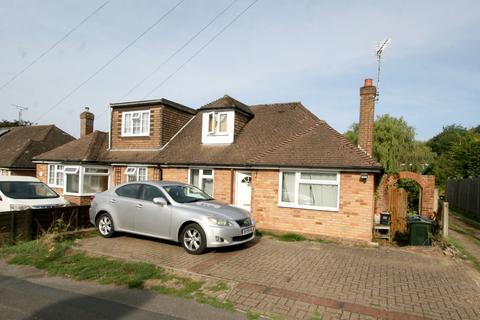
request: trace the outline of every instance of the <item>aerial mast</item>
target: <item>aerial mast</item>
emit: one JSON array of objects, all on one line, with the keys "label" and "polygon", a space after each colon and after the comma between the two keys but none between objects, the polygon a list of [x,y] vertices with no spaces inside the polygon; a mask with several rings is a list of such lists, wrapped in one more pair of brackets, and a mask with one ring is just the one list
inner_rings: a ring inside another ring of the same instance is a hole
[{"label": "aerial mast", "polygon": [[378,102],[379,96],[379,87],[380,79],[381,65],[381,61],[382,55],[387,46],[391,43],[391,39],[389,38],[384,39],[384,40],[377,44],[376,48],[377,64],[377,79],[376,83],[377,91],[377,95],[376,99]]},{"label": "aerial mast", "polygon": [[25,107],[15,104],[10,104],[13,106],[18,110],[19,115],[18,117],[19,125],[22,125],[23,122],[22,117],[22,112],[28,110],[28,109],[29,108]]}]

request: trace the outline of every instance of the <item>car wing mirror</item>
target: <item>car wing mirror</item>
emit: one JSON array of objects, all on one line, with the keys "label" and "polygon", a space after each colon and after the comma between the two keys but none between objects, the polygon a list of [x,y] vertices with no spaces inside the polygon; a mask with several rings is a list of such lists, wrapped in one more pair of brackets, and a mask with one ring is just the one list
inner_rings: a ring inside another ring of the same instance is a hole
[{"label": "car wing mirror", "polygon": [[162,197],[155,197],[157,198],[153,198],[153,203],[161,206],[166,206],[168,204],[166,200]]}]

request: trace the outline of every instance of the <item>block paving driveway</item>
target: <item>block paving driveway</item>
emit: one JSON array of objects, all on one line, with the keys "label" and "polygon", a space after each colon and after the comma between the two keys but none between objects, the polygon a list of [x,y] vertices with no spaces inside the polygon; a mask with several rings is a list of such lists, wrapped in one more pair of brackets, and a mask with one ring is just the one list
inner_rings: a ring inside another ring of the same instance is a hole
[{"label": "block paving driveway", "polygon": [[287,319],[480,319],[480,274],[462,262],[446,256],[434,248],[366,248],[311,242],[283,242],[263,237],[250,244],[236,248],[221,249],[199,256],[188,255],[179,245],[148,238],[122,235],[109,239],[97,237],[79,240],[79,249],[93,254],[152,263],[163,267],[226,279],[235,284],[227,298],[239,308]]}]

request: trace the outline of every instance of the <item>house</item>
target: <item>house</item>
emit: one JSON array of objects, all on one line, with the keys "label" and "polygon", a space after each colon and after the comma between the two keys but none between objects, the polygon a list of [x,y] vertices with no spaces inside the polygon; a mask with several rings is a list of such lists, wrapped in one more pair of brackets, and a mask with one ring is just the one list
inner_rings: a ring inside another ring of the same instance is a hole
[{"label": "house", "polygon": [[88,203],[90,196],[111,186],[128,181],[159,179],[187,182],[197,186],[217,199],[250,210],[260,228],[366,241],[371,241],[375,200],[375,186],[383,167],[371,157],[372,151],[374,106],[376,90],[369,78],[360,90],[360,147],[353,145],[324,121],[319,119],[299,102],[248,106],[226,95],[196,110],[166,99],[115,103],[110,104],[111,118],[109,133],[93,131],[93,115],[87,111],[81,114],[83,137],[36,157],[38,176],[74,203]]},{"label": "house", "polygon": [[37,125],[35,126],[24,126],[8,128],[2,128],[0,131],[0,162],[0,175],[9,175],[36,176],[36,166],[32,161],[32,157],[53,149],[70,141],[75,140],[75,138],[53,125]]}]

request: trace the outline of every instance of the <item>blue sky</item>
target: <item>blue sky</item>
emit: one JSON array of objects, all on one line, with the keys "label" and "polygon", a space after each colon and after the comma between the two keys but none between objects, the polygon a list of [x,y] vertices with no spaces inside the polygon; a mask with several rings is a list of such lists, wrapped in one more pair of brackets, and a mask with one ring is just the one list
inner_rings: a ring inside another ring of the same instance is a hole
[{"label": "blue sky", "polygon": [[[384,52],[379,100],[375,113],[402,117],[416,129],[418,139],[425,140],[440,132],[443,126],[454,123],[469,127],[480,125],[480,1],[314,1],[260,0],[214,41],[150,96],[145,95],[161,83],[254,0],[239,0],[212,25],[150,78],[122,101],[165,98],[196,108],[227,94],[247,104],[300,101],[319,117],[341,132],[346,131],[351,123],[358,121],[359,89],[366,77],[376,78],[375,44],[386,37],[392,38],[392,45]],[[13,104],[29,107],[22,117],[40,124],[54,124],[75,136],[79,136],[79,115],[87,105],[96,115],[95,128],[102,131],[108,128],[108,103],[117,101],[233,1],[186,0],[160,23],[100,73],[70,97],[52,109],[62,98],[86,79],[172,7],[179,0],[111,0],[106,6],[28,70],[0,92],[0,119],[14,119],[19,116]],[[105,1],[1,0],[0,5],[0,86],[27,65]]]}]

